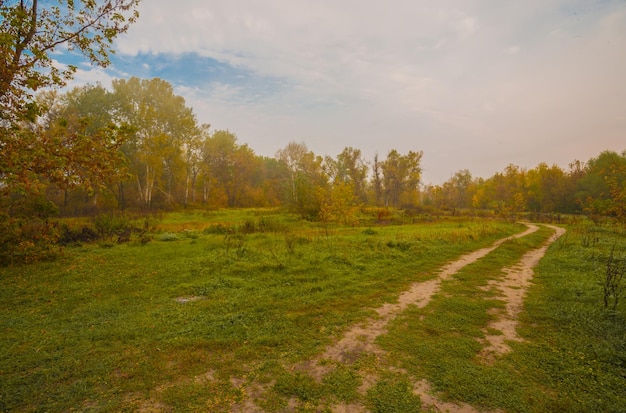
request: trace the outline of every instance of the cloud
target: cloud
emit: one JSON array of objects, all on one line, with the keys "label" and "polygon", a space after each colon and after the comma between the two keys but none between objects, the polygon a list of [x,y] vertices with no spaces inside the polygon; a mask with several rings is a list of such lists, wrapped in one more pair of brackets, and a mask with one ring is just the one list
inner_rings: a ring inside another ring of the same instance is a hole
[{"label": "cloud", "polygon": [[316,153],[334,155],[347,146],[359,147],[368,158],[393,148],[403,151],[423,149],[426,181],[442,182],[459,169],[469,168],[475,175],[487,176],[513,162],[531,168],[541,161],[566,163],[576,158],[585,160],[605,149],[623,149],[624,111],[626,104],[626,7],[619,0],[548,0],[540,2],[422,1],[359,2],[352,0],[307,2],[282,0],[213,2],[186,0],[185,7],[167,0],[142,1],[139,21],[115,44],[118,52],[112,71],[79,74],[82,79],[121,76],[162,77],[175,85],[203,122],[232,131],[258,152],[269,156],[292,140],[303,141]]}]

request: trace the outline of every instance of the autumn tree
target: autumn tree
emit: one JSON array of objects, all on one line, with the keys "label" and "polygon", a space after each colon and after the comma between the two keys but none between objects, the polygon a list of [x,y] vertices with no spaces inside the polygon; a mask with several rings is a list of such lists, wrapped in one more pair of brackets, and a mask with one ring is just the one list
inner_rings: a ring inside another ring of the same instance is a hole
[{"label": "autumn tree", "polygon": [[1,32],[0,51],[0,105],[2,109],[2,120],[17,119],[33,113],[32,97],[34,92],[45,87],[65,85],[66,81],[71,79],[77,68],[75,65],[62,66],[55,63],[51,55],[61,49],[79,52],[93,64],[101,66],[108,66],[113,41],[119,34],[124,33],[139,15],[136,10],[139,0],[111,0],[101,3],[91,0],[62,0],[56,3],[24,0],[14,1],[0,1],[0,28]]},{"label": "autumn tree", "polygon": [[370,197],[375,205],[381,205],[383,202],[383,185],[382,172],[381,161],[379,160],[379,156],[376,152],[372,166],[372,178],[370,188],[371,186],[371,192],[373,196]]},{"label": "autumn tree", "polygon": [[404,205],[417,205],[422,170],[420,165],[423,152],[419,152],[409,151],[406,155],[402,155],[395,149],[389,152],[385,161],[381,162],[381,168],[383,175],[383,181],[385,204],[396,207]]},{"label": "autumn tree", "polygon": [[130,163],[130,169],[134,176],[140,202],[146,207],[152,207],[155,190],[162,194],[169,205],[174,202],[173,191],[176,178],[183,175],[181,159],[184,144],[200,134],[195,116],[191,108],[187,107],[183,98],[174,94],[173,87],[166,81],[156,78],[150,80],[131,78],[113,81],[113,90],[118,106],[115,112],[117,121],[131,126],[135,132],[124,149]]},{"label": "autumn tree", "polygon": [[571,199],[573,199],[573,194],[567,192],[567,176],[564,170],[556,165],[549,166],[544,161],[527,172],[526,180],[528,207],[530,211],[547,213],[558,212],[564,212],[572,207]]},{"label": "autumn tree", "polygon": [[39,106],[45,109],[41,114],[37,127],[37,134],[42,141],[49,141],[54,150],[52,159],[56,159],[57,165],[49,168],[45,180],[63,192],[63,209],[68,209],[68,192],[75,189],[92,198],[95,206],[98,193],[109,192],[108,186],[124,176],[123,160],[119,149],[130,132],[124,125],[115,125],[112,120],[111,113],[113,102],[111,94],[99,84],[74,88],[63,95],[53,91],[40,95],[37,100]]},{"label": "autumn tree", "polygon": [[626,215],[626,151],[619,153],[612,151],[604,151],[598,156],[589,160],[586,166],[586,175],[579,180],[579,189],[576,196],[586,212],[591,214],[615,216],[623,219]]},{"label": "autumn tree", "polygon": [[262,191],[258,174],[262,167],[262,161],[247,144],[239,145],[236,135],[226,130],[217,130],[204,143],[202,155],[203,184],[205,197],[204,201],[215,206],[225,206],[234,207],[255,206],[262,202]]},{"label": "autumn tree", "polygon": [[474,181],[469,170],[465,169],[456,172],[453,176],[440,187],[431,191],[431,195],[433,203],[440,208],[450,208],[454,209],[461,208],[468,208],[472,207],[472,199],[475,189]]},{"label": "autumn tree", "polygon": [[[33,125],[41,111],[33,98],[34,93],[44,87],[62,86],[74,74],[76,67],[71,65],[62,69],[53,62],[52,54],[61,49],[79,52],[95,64],[105,66],[109,63],[112,42],[119,34],[125,32],[137,17],[136,7],[139,0],[117,0],[99,4],[94,1],[61,1],[57,3],[21,0],[0,2],[0,117],[0,179],[3,191],[31,191],[41,187],[37,183],[39,165],[35,163],[55,153],[54,148],[43,146],[51,142],[34,135]],[[54,159],[46,159],[47,163],[54,163]]]},{"label": "autumn tree", "polygon": [[474,202],[477,205],[479,196],[485,206],[493,209],[502,216],[513,217],[516,213],[525,211],[527,207],[526,170],[514,164],[509,164],[503,172],[499,172],[488,178],[477,192]]},{"label": "autumn tree", "polygon": [[256,176],[254,177],[255,187],[262,190],[262,206],[280,206],[284,193],[284,177],[290,175],[285,164],[277,159],[272,157],[260,157],[261,167]]},{"label": "autumn tree", "polygon": [[185,178],[183,203],[185,207],[192,203],[196,203],[196,193],[198,180],[201,174],[202,169],[203,148],[204,144],[208,138],[210,125],[204,124],[197,129],[198,133],[187,136],[182,143],[182,149],[183,161],[185,168]]},{"label": "autumn tree", "polygon": [[368,164],[363,160],[362,155],[360,150],[352,147],[346,147],[336,158],[333,163],[335,170],[335,175],[332,180],[336,183],[341,182],[346,184],[350,184],[353,189],[353,193],[354,197],[362,202],[367,202],[366,187],[366,181],[368,170]]},{"label": "autumn tree", "polygon": [[293,209],[308,217],[313,217],[317,215],[319,211],[320,203],[318,195],[318,188],[326,184],[326,180],[322,172],[322,158],[309,151],[304,143],[290,142],[286,147],[277,151],[276,158],[285,165],[284,169],[287,176],[283,176],[287,196],[286,203]]},{"label": "autumn tree", "polygon": [[[62,177],[67,183],[75,181],[66,179],[69,164],[72,170],[89,171],[89,175],[95,176],[102,172],[95,160],[107,158],[118,149],[109,145],[111,135],[102,131],[96,132],[102,136],[93,147],[90,157],[84,158],[75,152],[82,147],[91,131],[83,129],[70,131],[62,124],[44,137],[38,132],[37,117],[42,112],[32,97],[42,88],[64,86],[76,71],[76,66],[57,65],[51,56],[60,50],[68,50],[83,55],[93,64],[103,66],[108,65],[112,42],[121,33],[125,32],[138,16],[136,10],[139,0],[112,0],[101,3],[90,0],[43,2],[36,0],[0,0],[0,196],[0,233],[5,235],[0,241],[0,262],[14,262],[14,248],[21,248],[20,257],[34,260],[48,255],[49,248],[38,242],[53,238],[46,221],[31,232],[24,232],[25,223],[16,221],[19,214],[30,217],[29,225],[37,225],[35,220],[42,208],[27,210],[19,206],[26,197],[37,197],[45,186],[45,177]],[[97,153],[98,149],[104,151],[100,157]],[[28,244],[28,248],[18,246]]]}]

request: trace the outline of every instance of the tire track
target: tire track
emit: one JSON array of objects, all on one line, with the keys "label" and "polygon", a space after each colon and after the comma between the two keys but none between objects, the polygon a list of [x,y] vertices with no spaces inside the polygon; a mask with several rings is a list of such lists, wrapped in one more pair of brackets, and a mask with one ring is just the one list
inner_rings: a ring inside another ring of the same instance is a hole
[{"label": "tire track", "polygon": [[498,319],[491,323],[487,328],[498,330],[501,334],[484,336],[485,346],[477,357],[487,363],[491,363],[498,357],[511,351],[510,346],[505,342],[510,341],[520,342],[524,340],[517,334],[518,316],[522,310],[526,293],[534,273],[533,269],[544,255],[548,247],[561,236],[565,233],[565,229],[554,226],[548,225],[546,226],[555,230],[555,234],[539,248],[527,252],[517,264],[503,270],[506,275],[502,280],[490,282],[490,287],[498,290],[505,302],[505,310],[499,314]]},{"label": "tire track", "polygon": [[[352,327],[335,344],[328,346],[320,356],[291,366],[288,370],[296,370],[309,375],[319,382],[336,367],[337,363],[351,365],[364,354],[372,354],[384,359],[385,353],[375,342],[378,337],[386,333],[388,324],[398,315],[412,305],[422,308],[426,306],[440,289],[441,283],[447,280],[464,267],[477,261],[496,249],[504,242],[526,236],[535,232],[540,228],[536,225],[525,223],[528,229],[517,234],[497,240],[490,246],[466,254],[442,267],[435,278],[427,281],[413,283],[406,291],[399,295],[396,303],[387,303],[376,309],[377,316],[368,319]],[[441,411],[469,413],[478,412],[469,405],[441,402],[431,395],[430,386],[426,380],[419,380],[414,388],[414,393],[421,397],[425,407]],[[234,412],[263,412],[252,400],[265,394],[265,388],[253,385],[248,388],[248,397],[244,402],[232,407]],[[356,413],[367,411],[362,405],[335,405],[331,410],[335,412]],[[360,393],[365,394],[369,388],[375,384],[378,378],[372,375],[364,375],[363,384],[359,389]],[[289,404],[293,407],[297,401],[291,400]]]},{"label": "tire track", "polygon": [[497,248],[504,242],[529,235],[539,229],[536,225],[526,224],[528,228],[523,232],[498,240],[490,246],[466,254],[442,267],[436,278],[427,281],[413,283],[410,288],[398,297],[397,303],[388,303],[376,309],[377,317],[373,317],[349,329],[339,341],[326,348],[325,352],[317,358],[300,364],[295,367],[297,370],[304,371],[316,379],[319,380],[333,368],[327,363],[320,365],[320,361],[325,360],[339,362],[345,364],[352,364],[362,352],[379,355],[385,353],[375,343],[376,338],[386,333],[388,324],[399,314],[413,304],[419,308],[425,307],[439,290],[442,282],[449,279],[462,268],[477,261]]}]

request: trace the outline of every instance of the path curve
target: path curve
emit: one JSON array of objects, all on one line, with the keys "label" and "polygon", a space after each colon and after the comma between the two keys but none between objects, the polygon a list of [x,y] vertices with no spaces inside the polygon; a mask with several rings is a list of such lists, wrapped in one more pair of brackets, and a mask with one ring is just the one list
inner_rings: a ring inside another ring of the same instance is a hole
[{"label": "path curve", "polygon": [[[400,294],[396,303],[387,303],[376,309],[377,317],[372,317],[352,327],[334,344],[327,347],[321,355],[313,359],[296,364],[290,369],[301,371],[319,381],[334,368],[334,363],[319,363],[323,361],[332,361],[350,365],[363,353],[385,356],[385,352],[375,344],[376,338],[387,332],[387,326],[395,317],[412,305],[422,308],[426,306],[440,289],[441,283],[449,279],[464,267],[477,261],[496,249],[504,242],[526,236],[538,230],[538,225],[523,223],[528,227],[525,231],[496,241],[490,246],[466,254],[442,267],[435,278],[427,281],[413,283],[408,290]],[[503,293],[515,290],[519,284],[528,283],[532,274],[532,269],[545,253],[549,245],[561,236],[566,231],[562,228],[547,225],[556,232],[543,246],[526,254],[516,266],[506,269],[507,275],[506,280],[496,285]],[[425,408],[454,413],[478,413],[479,411],[465,403],[453,403],[440,401],[432,393],[429,383],[425,380],[419,380],[412,391],[420,397]],[[510,337],[517,337],[515,332],[516,318],[521,308],[521,304],[517,302],[507,306],[506,315],[500,323],[492,327],[503,331],[502,343]],[[234,408],[232,412],[262,412],[249,397],[248,399]],[[333,408],[333,412],[365,412],[362,405],[338,405]],[[493,347],[504,348],[499,343],[500,338],[492,338],[488,335],[485,354],[495,353]],[[359,390],[363,393],[376,382],[376,377],[365,377],[363,386]],[[264,390],[257,388],[253,393],[260,395]],[[505,330],[514,332],[507,335]]]},{"label": "path curve", "polygon": [[334,344],[327,347],[324,353],[315,359],[300,364],[295,368],[305,372],[319,380],[333,368],[327,363],[320,365],[319,360],[329,360],[349,364],[361,353],[383,354],[382,350],[375,344],[376,338],[385,333],[388,324],[399,314],[412,305],[422,308],[426,306],[440,289],[441,282],[446,280],[461,269],[487,255],[508,240],[524,237],[538,230],[536,225],[526,224],[528,228],[522,232],[496,241],[491,246],[480,249],[464,255],[457,259],[445,265],[440,269],[436,278],[427,281],[414,283],[403,293],[398,298],[397,303],[387,303],[375,310],[378,316],[370,318],[348,330],[340,340]]}]

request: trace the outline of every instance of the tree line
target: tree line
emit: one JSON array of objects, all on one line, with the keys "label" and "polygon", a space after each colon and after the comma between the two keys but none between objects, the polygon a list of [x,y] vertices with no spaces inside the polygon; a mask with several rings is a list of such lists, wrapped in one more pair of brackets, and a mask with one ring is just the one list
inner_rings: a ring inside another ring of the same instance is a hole
[{"label": "tree line", "polygon": [[158,210],[188,207],[213,208],[224,207],[285,206],[307,218],[326,222],[353,223],[355,207],[368,205],[409,209],[491,210],[505,214],[526,211],[609,215],[623,219],[626,202],[626,152],[605,151],[586,162],[573,161],[568,170],[543,163],[529,170],[513,165],[487,179],[473,178],[468,170],[460,171],[442,185],[422,185],[421,150],[403,154],[392,148],[383,159],[364,160],[360,149],[348,147],[334,157],[316,155],[303,143],[291,142],[271,157],[260,156],[228,130],[211,130],[208,125],[199,124],[193,112],[165,80],[131,78],[114,80],[110,91],[99,85],[91,85],[60,92],[78,68],[74,65],[60,66],[51,56],[60,49],[80,54],[95,65],[108,66],[114,39],[136,21],[138,0],[38,2],[13,0],[0,2],[0,249],[0,260],[24,256],[23,260],[44,258],[54,241],[56,231],[49,218],[56,215],[83,215],[115,210]]},{"label": "tree line", "polygon": [[525,212],[550,213],[580,213],[597,216],[612,216],[621,219],[626,218],[626,151],[619,153],[607,150],[585,162],[577,160],[570,163],[568,169],[542,163],[531,169],[527,169],[511,164],[502,171],[487,179],[473,178],[468,170],[459,171],[443,185],[429,185],[424,188],[423,203],[437,208],[486,209],[506,214]]},{"label": "tree line", "polygon": [[421,150],[403,154],[392,148],[383,159],[365,160],[360,149],[348,147],[334,157],[317,155],[308,149],[305,143],[291,142],[271,157],[260,156],[228,130],[211,130],[209,125],[199,124],[191,108],[174,91],[172,85],[163,80],[130,78],[114,80],[110,91],[99,85],[88,85],[65,92],[45,91],[34,99],[40,113],[30,121],[22,121],[19,133],[20,143],[33,149],[27,156],[12,159],[11,168],[3,168],[3,189],[9,193],[12,208],[30,197],[52,202],[63,215],[81,215],[114,209],[149,210],[168,210],[186,207],[214,208],[229,207],[266,207],[285,206],[311,219],[347,219],[347,210],[360,204],[412,209],[425,207],[455,210],[492,210],[503,214],[527,211],[546,213],[586,213],[624,217],[626,186],[626,153],[606,151],[585,162],[573,161],[567,170],[544,162],[529,170],[512,164],[490,178],[474,178],[468,170],[460,170],[442,185],[422,185]]},{"label": "tree line", "polygon": [[[286,205],[312,217],[318,213],[324,198],[332,195],[333,187],[343,186],[349,203],[368,203],[369,190],[368,165],[357,148],[347,148],[335,158],[315,155],[302,143],[293,142],[278,151],[274,158],[258,156],[247,144],[239,143],[235,134],[226,130],[211,131],[209,125],[201,125],[182,97],[175,95],[172,85],[162,79],[115,79],[110,91],[99,85],[88,85],[63,93],[53,90],[39,94],[34,101],[39,111],[37,118],[21,121],[11,164],[7,162],[3,171],[4,188],[15,202],[23,199],[26,195],[44,197],[55,204],[64,215],[77,215],[109,209],[172,209],[191,206],[208,207],[241,207]],[[419,188],[421,152],[411,152],[404,155],[392,150],[385,161],[376,162],[375,202],[398,206],[403,203],[413,203]]]}]

